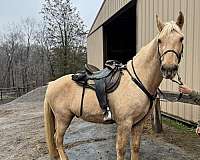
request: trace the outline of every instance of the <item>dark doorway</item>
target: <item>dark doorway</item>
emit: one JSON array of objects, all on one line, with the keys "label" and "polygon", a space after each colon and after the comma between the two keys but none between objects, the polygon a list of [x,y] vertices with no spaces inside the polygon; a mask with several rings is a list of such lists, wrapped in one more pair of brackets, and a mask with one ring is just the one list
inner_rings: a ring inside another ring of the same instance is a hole
[{"label": "dark doorway", "polygon": [[117,60],[123,63],[124,64],[133,57],[136,53],[136,3],[131,2],[128,4],[120,11],[114,16],[106,23],[104,25],[104,61],[109,60],[107,59]]}]

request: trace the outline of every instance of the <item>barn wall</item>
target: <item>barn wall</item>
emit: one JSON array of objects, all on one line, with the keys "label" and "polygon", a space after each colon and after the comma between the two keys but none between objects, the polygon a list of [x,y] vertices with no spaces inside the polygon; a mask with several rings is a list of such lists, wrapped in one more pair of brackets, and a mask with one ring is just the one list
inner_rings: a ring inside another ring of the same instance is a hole
[{"label": "barn wall", "polygon": [[95,20],[93,25],[90,31],[91,34],[94,31],[105,22],[116,13],[123,7],[132,0],[105,0],[103,4],[101,9]]},{"label": "barn wall", "polygon": [[103,27],[100,27],[100,28],[93,33],[93,34],[88,37],[87,42],[87,63],[92,64],[100,68],[103,68]]},{"label": "barn wall", "polygon": [[[185,22],[184,26],[183,31],[185,35],[184,46],[184,56],[180,65],[179,73],[180,73],[183,82],[189,86],[197,90],[200,90],[200,78],[199,69],[200,55],[199,53],[200,47],[199,43],[200,39],[200,33],[199,29],[200,23],[200,17],[199,19],[200,12],[199,8],[200,4],[200,0],[138,0],[137,5],[137,49],[138,50],[143,46],[149,42],[158,32],[157,31],[155,20],[155,12],[159,15],[163,21],[167,21],[176,20],[179,11],[181,10],[185,17]],[[197,122],[200,118],[200,108],[199,106],[174,103],[162,103],[162,111],[178,116],[187,120]],[[172,83],[168,80],[164,80],[160,87],[164,90],[170,90],[177,91],[177,85]]]},{"label": "barn wall", "polygon": [[105,0],[96,18],[92,27],[91,28],[89,35],[87,39],[87,59],[88,63],[93,64],[101,68],[103,67],[103,29],[102,24],[108,20],[110,18],[122,8],[132,0]]}]

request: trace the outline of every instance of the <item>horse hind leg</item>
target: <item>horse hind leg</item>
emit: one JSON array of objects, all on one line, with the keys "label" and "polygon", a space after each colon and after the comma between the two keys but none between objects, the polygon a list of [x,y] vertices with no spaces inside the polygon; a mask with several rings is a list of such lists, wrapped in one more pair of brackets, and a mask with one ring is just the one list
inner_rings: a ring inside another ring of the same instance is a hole
[{"label": "horse hind leg", "polygon": [[44,106],[44,120],[45,132],[46,142],[48,147],[49,155],[51,160],[55,160],[58,159],[59,155],[57,150],[56,148],[55,139],[54,141],[55,127],[55,118],[51,108],[48,103],[46,98],[45,97]]},{"label": "horse hind leg", "polygon": [[135,126],[132,127],[131,134],[131,160],[139,160],[139,152],[141,137],[143,129],[144,122],[141,122]]},{"label": "horse hind leg", "polygon": [[55,139],[57,150],[59,154],[60,160],[69,160],[68,156],[66,154],[65,156],[64,146],[63,148],[63,143],[64,135],[66,130],[69,126],[74,116],[75,115],[68,114],[70,115],[68,115],[63,118],[61,118],[57,117],[56,122],[56,128]]}]

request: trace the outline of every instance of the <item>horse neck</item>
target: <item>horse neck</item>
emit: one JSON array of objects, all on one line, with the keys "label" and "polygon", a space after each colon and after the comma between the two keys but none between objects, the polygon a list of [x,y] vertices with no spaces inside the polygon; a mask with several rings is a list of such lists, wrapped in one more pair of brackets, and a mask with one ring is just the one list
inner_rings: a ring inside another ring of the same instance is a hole
[{"label": "horse neck", "polygon": [[[151,41],[151,42],[141,49],[133,59],[133,62],[135,70],[138,76],[148,91],[152,94],[154,94],[159,86],[162,80],[162,76],[160,70],[160,63],[159,56],[157,52],[157,42],[156,37],[155,39]],[[131,62],[128,62],[128,69],[131,70],[133,75],[132,67]]]}]

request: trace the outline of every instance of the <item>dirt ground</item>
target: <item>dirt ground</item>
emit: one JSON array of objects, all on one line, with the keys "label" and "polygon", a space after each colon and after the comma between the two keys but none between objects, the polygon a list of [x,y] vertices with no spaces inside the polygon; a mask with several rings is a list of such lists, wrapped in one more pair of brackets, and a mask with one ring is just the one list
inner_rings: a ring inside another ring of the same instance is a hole
[{"label": "dirt ground", "polygon": [[[44,137],[43,114],[43,99],[46,88],[45,87],[41,87],[7,104],[1,105],[0,106],[0,160],[48,160],[48,155]],[[68,131],[65,133],[65,147],[70,159],[71,160],[116,160],[115,145],[115,141],[116,125],[106,125],[96,124],[80,121],[82,120],[74,119]],[[160,134],[156,134],[152,133],[151,128],[147,124],[142,138],[140,154],[142,160],[200,160],[199,151],[200,153],[200,139],[193,132],[186,130],[180,130],[173,127],[169,127],[168,125],[164,125],[164,133]],[[127,151],[126,159],[130,159],[130,148],[128,146]]]}]

